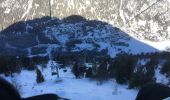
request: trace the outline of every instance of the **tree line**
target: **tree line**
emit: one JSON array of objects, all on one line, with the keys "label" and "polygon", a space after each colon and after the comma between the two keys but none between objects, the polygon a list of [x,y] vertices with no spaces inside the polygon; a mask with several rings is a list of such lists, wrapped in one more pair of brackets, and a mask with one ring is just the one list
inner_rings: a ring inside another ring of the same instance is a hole
[{"label": "tree line", "polygon": [[[114,58],[110,58],[109,56],[98,55],[98,57],[88,55],[86,56],[78,56],[77,54],[73,54],[68,56],[62,54],[60,55],[53,55],[53,60],[63,65],[63,67],[70,66],[72,66],[72,71],[76,78],[85,78],[83,77],[89,78],[93,80],[97,80],[98,83],[101,84],[106,81],[110,79],[114,79],[120,84],[128,84],[129,88],[139,88],[145,84],[147,83],[151,83],[156,82],[155,71],[158,67],[159,66],[161,66],[160,71],[160,73],[164,74],[166,77],[170,77],[170,53],[168,52],[157,52],[153,53],[143,53],[134,55],[134,54],[121,53],[119,54]],[[45,68],[49,60],[48,57],[43,57],[37,56],[33,57],[19,56],[21,57],[11,56],[0,56],[0,71],[1,75],[2,73],[6,75],[7,76],[12,75],[12,73],[20,73],[22,69],[31,70],[37,70],[36,64],[37,65],[41,65]],[[92,65],[92,67],[88,67],[84,65],[85,62],[93,64]],[[86,61],[84,57],[88,57]],[[38,70],[37,73],[39,73]]]},{"label": "tree line", "polygon": [[[116,54],[118,55],[114,58],[106,58],[100,61],[101,62],[94,63],[92,68],[90,68],[90,76],[88,70],[85,71],[84,74],[89,76],[87,78],[95,79],[96,80],[101,84],[105,81],[106,81],[110,79],[116,79],[117,83],[122,84],[128,84],[129,88],[139,88],[144,85],[148,83],[154,83],[156,82],[155,71],[158,67],[159,66],[161,66],[160,71],[160,73],[166,75],[164,76],[170,77],[170,53],[168,52],[157,52],[153,53],[143,53],[135,55],[131,54],[124,53]],[[79,68],[83,67],[82,66],[78,66],[78,62],[76,62],[73,66],[72,71],[76,77],[77,78],[79,78],[81,75],[81,71]]]}]

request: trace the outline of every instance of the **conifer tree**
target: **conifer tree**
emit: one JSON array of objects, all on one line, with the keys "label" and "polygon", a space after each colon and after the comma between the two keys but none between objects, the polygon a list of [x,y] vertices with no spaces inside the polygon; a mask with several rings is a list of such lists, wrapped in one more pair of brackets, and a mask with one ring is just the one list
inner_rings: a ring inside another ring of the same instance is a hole
[{"label": "conifer tree", "polygon": [[98,68],[97,71],[97,79],[100,85],[101,84],[102,84],[105,79],[106,81],[107,77],[107,63],[106,62],[102,62]]},{"label": "conifer tree", "polygon": [[80,72],[79,73],[78,63],[76,62],[73,66],[72,71],[76,78],[79,78]]},{"label": "conifer tree", "polygon": [[163,65],[161,69],[161,73],[163,74],[167,74],[165,75],[170,76],[170,60],[167,60]]},{"label": "conifer tree", "polygon": [[88,68],[86,72],[86,78],[91,78],[93,75],[92,68]]},{"label": "conifer tree", "polygon": [[45,81],[44,77],[41,72],[40,69],[36,68],[36,76],[37,74],[36,79],[37,83],[41,83]]}]

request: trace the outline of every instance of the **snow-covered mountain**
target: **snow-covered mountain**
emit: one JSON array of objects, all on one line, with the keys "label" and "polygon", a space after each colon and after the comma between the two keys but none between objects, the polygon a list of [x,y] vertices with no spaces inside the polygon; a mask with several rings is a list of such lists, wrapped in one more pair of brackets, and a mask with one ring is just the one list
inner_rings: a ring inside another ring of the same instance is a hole
[{"label": "snow-covered mountain", "polygon": [[0,37],[0,53],[2,54],[17,55],[48,55],[52,52],[50,51],[56,50],[59,52],[77,52],[85,50],[99,52],[104,52],[112,57],[114,57],[117,53],[122,52],[134,53],[149,52],[153,52],[157,51],[157,49],[130,36],[129,35],[118,28],[112,26],[112,25],[105,22],[94,20],[88,20],[83,17],[75,15],[60,19],[48,17],[44,17],[37,19],[27,21],[23,21],[15,23],[10,26],[2,31],[1,30]]},{"label": "snow-covered mountain", "polygon": [[79,15],[84,17],[88,19],[104,21],[123,30],[127,33],[131,35],[135,36],[141,39],[145,39],[153,41],[160,41],[170,39],[170,1],[168,0],[42,0],[1,0],[0,3],[0,29],[4,29],[15,22],[24,21],[31,19],[39,18],[43,16],[50,16],[54,17],[61,18],[67,17],[71,15]]},{"label": "snow-covered mountain", "polygon": [[[151,80],[154,78],[155,82],[167,84],[169,83],[169,79],[166,75],[169,71],[162,72],[162,69],[167,67],[169,64],[169,53],[165,52],[161,53],[148,53],[149,52],[156,52],[166,50],[170,50],[170,0],[0,0],[0,55],[10,55],[19,56],[17,55],[36,56],[48,56],[50,57],[54,54],[59,61],[57,61],[58,65],[61,63],[65,64],[66,57],[61,54],[77,54],[76,58],[77,62],[82,63],[78,60],[87,60],[89,58],[94,59],[94,57],[88,57],[88,55],[94,54],[96,58],[95,63],[99,61],[97,58],[102,57],[108,55],[112,57],[117,57],[114,59],[105,59],[108,72],[108,75],[113,74],[120,69],[125,69],[126,70],[122,73],[130,72],[125,76],[132,76],[127,78],[127,81],[134,77],[138,79],[135,75],[138,75],[138,71],[143,70],[140,75],[148,72],[147,78],[150,73],[152,75]],[[45,76],[46,82],[39,84],[36,83],[35,75],[34,71],[30,71],[22,70],[20,74],[14,74],[14,77],[7,77],[0,75],[8,79],[15,79],[14,82],[20,82],[20,86],[23,97],[31,96],[37,94],[52,92],[71,99],[79,100],[81,96],[84,100],[110,100],[114,98],[122,100],[124,99],[131,100],[135,99],[137,91],[127,89],[127,86],[117,85],[116,80],[110,79],[103,86],[99,87],[92,81],[90,82],[86,79],[75,79],[71,72],[72,64],[63,69],[59,69],[61,79],[61,84],[56,84],[55,78],[51,74],[51,60],[43,70],[43,65],[37,65],[39,57],[30,59],[20,57],[16,57],[16,59],[9,59],[4,56],[0,59],[5,59],[1,64],[4,69],[10,70],[7,66],[15,66],[18,64],[23,66],[28,61],[28,66],[31,68],[37,66],[37,68],[41,66],[43,75]],[[68,62],[75,63],[74,60],[71,55]],[[112,68],[111,63],[119,69]],[[119,53],[123,53],[118,56],[115,55]],[[56,56],[54,52],[60,54]],[[12,63],[16,60],[16,65]],[[65,60],[62,62],[62,56]],[[123,74],[121,78],[125,79]],[[29,82],[24,79],[30,79]],[[130,55],[133,54],[140,54],[138,55]],[[124,52],[128,53],[130,54],[124,54]],[[99,68],[95,67],[97,71]],[[147,53],[141,53],[146,51]],[[83,56],[82,58],[77,56]],[[33,65],[35,60],[35,66]],[[133,76],[129,74],[135,74]],[[98,56],[98,54],[103,56]],[[46,57],[44,61],[45,63]]]}]

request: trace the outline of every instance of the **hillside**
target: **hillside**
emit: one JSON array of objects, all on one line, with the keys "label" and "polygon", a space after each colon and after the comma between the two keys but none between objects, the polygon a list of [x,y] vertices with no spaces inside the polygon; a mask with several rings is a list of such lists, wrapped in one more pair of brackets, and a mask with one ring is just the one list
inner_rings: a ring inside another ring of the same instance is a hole
[{"label": "hillside", "polygon": [[[108,56],[114,57],[117,53],[124,52],[128,53],[137,54],[143,52],[155,52],[159,50],[159,47],[157,48],[150,46],[147,42],[145,43],[134,38],[129,35],[118,28],[113,26],[112,25],[105,22],[100,21],[96,20],[88,20],[81,16],[75,15],[61,19],[48,17],[48,16],[27,21],[21,21],[13,24],[8,27],[0,32],[0,40],[1,44],[0,45],[0,50],[1,48],[0,54],[5,55],[5,54],[10,55],[23,55],[32,56],[37,55],[46,56],[50,55],[52,51],[59,52],[77,52],[86,51],[99,52],[105,55],[110,55]],[[162,50],[166,49],[167,48],[165,47],[169,45],[169,43],[165,45]]]}]

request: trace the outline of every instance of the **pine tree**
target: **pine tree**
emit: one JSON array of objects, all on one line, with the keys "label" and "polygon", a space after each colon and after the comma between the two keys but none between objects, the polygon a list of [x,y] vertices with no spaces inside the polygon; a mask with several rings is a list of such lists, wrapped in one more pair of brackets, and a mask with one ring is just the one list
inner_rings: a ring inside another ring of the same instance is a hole
[{"label": "pine tree", "polygon": [[76,78],[79,78],[80,72],[79,73],[78,63],[76,62],[73,66],[72,71]]},{"label": "pine tree", "polygon": [[102,62],[98,68],[97,71],[97,79],[100,85],[101,84],[102,84],[104,80],[108,79],[107,78],[108,73],[107,72],[107,63],[106,62]]},{"label": "pine tree", "polygon": [[115,64],[113,60],[112,62],[110,62],[108,71],[109,75],[109,78],[115,78],[115,72],[116,74],[115,69]]},{"label": "pine tree", "polygon": [[17,58],[16,56],[16,70],[19,74],[21,72],[22,66],[21,61],[18,56]]},{"label": "pine tree", "polygon": [[138,65],[138,67],[134,73],[132,75],[130,80],[129,81],[129,88],[133,88],[137,87],[138,88],[143,84],[144,84],[145,73],[142,67],[141,66],[139,67]]},{"label": "pine tree", "polygon": [[93,75],[92,68],[88,68],[88,70],[86,72],[86,78],[91,78]]},{"label": "pine tree", "polygon": [[124,54],[126,55],[120,55],[120,57],[116,58],[114,62],[115,73],[116,81],[121,84],[127,83],[128,81],[129,79],[130,81],[131,76],[133,73],[133,71],[137,62],[137,59],[136,59],[131,56]]},{"label": "pine tree", "polygon": [[141,66],[137,66],[133,74],[132,75],[130,80],[129,81],[129,88],[139,88],[143,86],[148,83],[154,83],[155,81],[154,74],[148,69],[146,68],[149,66],[145,66],[139,65]]},{"label": "pine tree", "polygon": [[20,73],[21,72],[21,68],[22,67],[18,66],[16,57],[10,57],[8,60],[9,67],[12,73]]},{"label": "pine tree", "polygon": [[163,74],[167,74],[165,75],[170,76],[170,60],[167,60],[164,64],[161,69],[161,73]]},{"label": "pine tree", "polygon": [[36,79],[37,83],[41,83],[45,81],[44,77],[41,72],[37,67],[36,70],[37,78]]}]

